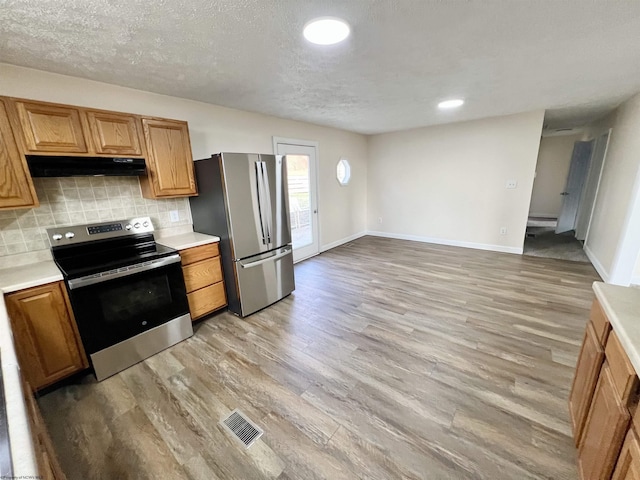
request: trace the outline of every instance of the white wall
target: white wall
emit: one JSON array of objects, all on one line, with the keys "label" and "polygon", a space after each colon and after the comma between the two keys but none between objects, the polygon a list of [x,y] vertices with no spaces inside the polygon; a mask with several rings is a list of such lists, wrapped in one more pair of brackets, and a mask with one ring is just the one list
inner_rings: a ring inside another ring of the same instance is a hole
[{"label": "white wall", "polygon": [[[0,64],[0,95],[11,96],[184,120],[188,121],[194,159],[204,158],[221,151],[273,153],[272,136],[319,141],[319,214],[321,247],[335,244],[364,232],[366,228],[367,146],[366,136],[340,130],[253,113],[111,85],[103,83],[4,64]],[[340,186],[335,177],[336,165],[341,157],[348,158],[351,165],[352,179],[348,187]]]},{"label": "white wall", "polygon": [[563,197],[560,195],[564,190],[569,170],[574,143],[582,138],[582,134],[578,135],[552,136],[541,139],[537,162],[536,171],[529,213],[532,216],[558,217],[561,209]]},{"label": "white wall", "polygon": [[[519,253],[522,249],[543,122],[544,111],[536,112],[430,127],[369,137],[368,198],[368,228],[373,234]],[[518,180],[517,189],[505,189],[506,182],[511,179]],[[508,227],[508,235],[499,235],[502,226]]]},{"label": "white wall", "polygon": [[585,250],[596,268],[605,281],[628,286],[632,278],[640,249],[640,134],[640,93],[620,106],[610,120],[612,124],[612,131],[600,185],[594,208],[591,226],[585,244]]}]

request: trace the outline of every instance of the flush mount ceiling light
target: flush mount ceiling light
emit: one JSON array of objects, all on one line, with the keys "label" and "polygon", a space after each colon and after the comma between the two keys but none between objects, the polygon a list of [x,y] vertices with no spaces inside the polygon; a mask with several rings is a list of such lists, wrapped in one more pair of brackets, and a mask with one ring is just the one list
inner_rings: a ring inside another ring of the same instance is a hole
[{"label": "flush mount ceiling light", "polygon": [[305,38],[312,43],[320,45],[332,45],[340,42],[346,39],[350,33],[350,27],[346,22],[340,19],[331,17],[323,17],[309,21],[304,27],[303,33]]},{"label": "flush mount ceiling light", "polygon": [[446,110],[447,109],[451,109],[459,107],[463,105],[465,100],[461,99],[452,99],[450,100],[443,101],[438,104],[438,108]]}]

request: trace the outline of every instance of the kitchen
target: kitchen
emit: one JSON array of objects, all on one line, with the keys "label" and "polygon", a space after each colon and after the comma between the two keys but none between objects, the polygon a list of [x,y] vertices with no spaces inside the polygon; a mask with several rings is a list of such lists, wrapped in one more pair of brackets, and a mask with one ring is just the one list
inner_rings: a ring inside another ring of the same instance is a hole
[{"label": "kitchen", "polygon": [[[320,146],[319,179],[320,246],[323,251],[342,244],[355,258],[366,253],[356,241],[352,246],[347,246],[368,231],[397,236],[401,229],[394,229],[393,209],[377,212],[388,207],[381,198],[375,198],[370,194],[384,184],[382,176],[392,177],[395,173],[383,170],[384,154],[383,138],[373,138],[376,143],[375,154],[370,153],[370,139],[355,133],[275,117],[214,106],[203,103],[134,90],[96,82],[3,64],[1,68],[3,87],[1,94],[30,99],[148,115],[148,116],[188,120],[193,154],[193,158],[205,158],[218,151],[255,152],[273,153],[272,135],[317,141]],[[497,139],[506,134],[504,129],[515,123],[512,135],[520,135],[527,147],[527,154],[522,156],[522,170],[512,173],[496,173],[504,169],[504,164],[486,164],[487,172],[493,172],[502,181],[503,176],[513,175],[519,179],[522,189],[504,193],[504,203],[508,222],[527,211],[527,201],[521,193],[526,193],[526,181],[533,176],[533,166],[535,162],[535,143],[542,125],[542,117],[514,115],[494,122],[492,135]],[[133,197],[137,213],[138,204],[149,209],[150,216],[154,216],[155,206],[158,210],[159,229],[181,227],[189,228],[188,200],[150,200],[149,205],[139,192]],[[473,232],[460,236],[443,235],[441,241],[459,238],[460,242],[479,245],[486,244],[508,249],[516,248],[519,225],[510,223],[508,239],[499,237],[495,239],[474,237]],[[588,306],[592,294],[587,282],[581,284],[583,288],[570,292],[579,299],[571,314],[577,320]],[[352,180],[347,188],[341,186],[335,179],[335,164],[341,158],[348,158],[351,165]],[[473,217],[491,224],[491,230],[495,232],[492,208],[476,208],[466,205],[470,213],[464,213],[465,217]],[[323,311],[337,313],[328,305],[323,305],[321,300],[331,294],[325,290],[323,294],[315,298],[311,296],[303,310],[317,318],[318,314],[312,306],[322,306]],[[318,427],[321,433],[318,438],[325,439],[325,434],[335,431],[331,422],[324,417],[318,417],[319,421],[308,424],[312,430]],[[439,239],[436,233],[405,230],[404,234],[408,237]],[[269,332],[265,327],[275,320],[261,319],[261,326],[251,325],[254,330],[269,339]],[[330,259],[346,269],[350,268],[344,258],[335,258],[337,251],[320,256]],[[193,352],[182,353],[179,364],[186,364],[195,366]],[[286,315],[289,304],[277,304],[274,310],[274,317]],[[460,185],[453,182],[451,186],[453,194],[468,191],[473,185]],[[289,427],[271,416],[272,436],[277,426],[286,432]],[[168,369],[166,373],[179,367],[169,356],[166,365],[156,367]],[[116,185],[119,194],[129,188],[129,195],[122,198],[131,198],[131,185]],[[386,254],[390,243],[382,242],[373,245]],[[135,385],[135,381],[144,382],[144,378],[131,374],[128,385]],[[331,344],[332,340],[316,333],[319,344]],[[505,158],[521,155],[510,150],[497,153]],[[338,344],[347,351],[352,347],[346,342],[333,339],[333,344]],[[581,340],[571,337],[570,344],[575,351],[572,356],[577,355],[576,344]],[[178,222],[171,222],[170,211],[178,211]],[[32,258],[39,257],[46,248],[27,254]],[[304,443],[306,440],[295,431],[290,431],[293,437]],[[358,288],[339,283],[354,295]],[[198,346],[215,356],[206,343],[202,342]],[[229,447],[225,451],[233,458],[240,458]],[[303,271],[310,269],[303,261],[297,269]],[[10,218],[20,223],[21,211]],[[108,210],[124,208],[122,199],[119,206],[109,206]],[[305,275],[297,273],[297,290],[301,289],[299,279]],[[242,324],[231,322],[229,328],[241,328]],[[301,341],[305,344],[309,343],[309,338],[304,340],[289,338],[292,342]],[[450,247],[442,247],[444,252],[457,252]],[[284,336],[287,328],[296,329],[296,324],[286,324]],[[336,442],[347,431],[339,430]],[[311,272],[307,272],[308,277],[321,281]],[[367,311],[368,317],[375,318],[375,311]],[[271,336],[272,343],[284,339]],[[205,330],[215,329],[206,322]],[[583,321],[580,333],[575,335],[581,337],[584,327]],[[272,477],[278,469],[274,467],[270,472]],[[503,262],[501,257],[487,257]],[[404,184],[413,187],[403,176]],[[76,189],[87,188],[75,183]],[[306,365],[313,364],[305,356]],[[336,271],[331,270],[326,273],[335,275]],[[278,362],[271,360],[274,369]],[[348,390],[348,385],[343,385],[343,391]],[[110,187],[97,185],[97,189]],[[407,170],[399,173],[407,176]],[[100,209],[88,208],[88,212]],[[220,334],[226,341],[230,338]],[[451,167],[459,169],[461,164]],[[276,462],[275,457],[266,456]],[[380,287],[374,280],[373,286]],[[111,219],[127,217],[122,215]],[[65,205],[74,203],[63,201]],[[433,221],[438,221],[434,213]],[[378,275],[385,276],[381,270]],[[289,475],[296,476],[291,470]],[[380,216],[383,223],[378,222]],[[443,277],[445,272],[439,271]]]}]

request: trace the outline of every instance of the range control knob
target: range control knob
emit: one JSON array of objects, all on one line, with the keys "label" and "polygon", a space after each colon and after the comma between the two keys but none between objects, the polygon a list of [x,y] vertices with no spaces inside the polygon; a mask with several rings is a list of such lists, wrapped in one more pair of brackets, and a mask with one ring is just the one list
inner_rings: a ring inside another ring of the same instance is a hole
[{"label": "range control knob", "polygon": [[56,233],[57,234],[53,234],[52,237],[53,240],[58,241],[62,239],[64,237],[60,234]]},{"label": "range control knob", "polygon": [[126,230],[130,230],[132,229],[132,225],[130,224],[126,224],[125,227]]},{"label": "range control knob", "polygon": [[134,225],[134,228],[138,229],[139,227],[140,229],[141,224],[138,222],[137,221]]},{"label": "range control knob", "polygon": [[71,239],[76,236],[75,235],[73,232],[66,232],[65,234],[65,238],[70,239]]},{"label": "range control knob", "polygon": [[146,220],[143,224],[144,227],[148,227],[149,226],[149,222],[147,221]]}]

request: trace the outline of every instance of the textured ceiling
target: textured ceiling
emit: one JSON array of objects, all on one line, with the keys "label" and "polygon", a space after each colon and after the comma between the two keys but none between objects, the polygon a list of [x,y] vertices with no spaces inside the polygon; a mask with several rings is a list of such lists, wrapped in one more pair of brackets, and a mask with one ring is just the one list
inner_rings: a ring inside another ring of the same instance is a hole
[{"label": "textured ceiling", "polygon": [[[530,0],[437,1],[431,0],[77,0],[0,0],[0,62],[4,62],[252,111],[365,133],[376,133],[546,108],[549,127],[577,126],[599,117],[640,89],[640,0]],[[345,44],[327,47],[312,46],[304,41],[301,28],[311,18],[327,15],[342,17],[352,25],[352,35]],[[435,106],[441,99],[462,96],[468,103],[456,112],[439,112]]]}]

